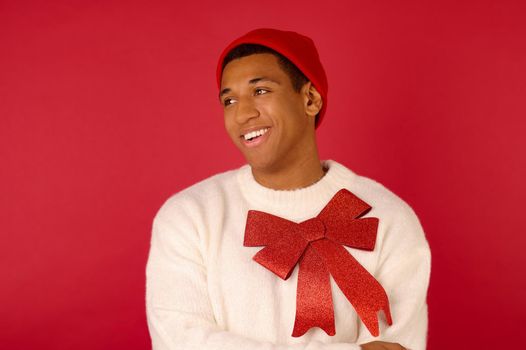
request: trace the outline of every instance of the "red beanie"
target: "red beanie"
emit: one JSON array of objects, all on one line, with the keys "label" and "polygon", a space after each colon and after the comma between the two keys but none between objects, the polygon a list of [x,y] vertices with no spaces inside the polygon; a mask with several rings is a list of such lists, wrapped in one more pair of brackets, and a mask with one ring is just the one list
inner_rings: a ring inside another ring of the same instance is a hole
[{"label": "red beanie", "polygon": [[317,128],[320,124],[327,108],[327,94],[328,86],[326,74],[322,65],[316,48],[312,39],[298,33],[291,31],[285,31],[268,28],[259,28],[251,31],[230,43],[223,51],[219,59],[217,69],[217,79],[218,89],[221,86],[222,64],[225,57],[232,49],[241,44],[247,43],[264,45],[280,53],[288,59],[310,80],[322,97],[323,105],[318,115],[315,127]]}]

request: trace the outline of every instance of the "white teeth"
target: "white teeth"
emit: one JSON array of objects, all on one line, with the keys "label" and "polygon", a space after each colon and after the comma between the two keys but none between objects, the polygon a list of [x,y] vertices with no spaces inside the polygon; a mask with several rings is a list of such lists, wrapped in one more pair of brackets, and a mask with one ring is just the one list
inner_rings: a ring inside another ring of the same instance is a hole
[{"label": "white teeth", "polygon": [[268,131],[269,128],[263,128],[265,129],[256,130],[258,131],[253,131],[244,135],[243,135],[245,140],[248,140],[257,136],[260,136],[264,134]]}]

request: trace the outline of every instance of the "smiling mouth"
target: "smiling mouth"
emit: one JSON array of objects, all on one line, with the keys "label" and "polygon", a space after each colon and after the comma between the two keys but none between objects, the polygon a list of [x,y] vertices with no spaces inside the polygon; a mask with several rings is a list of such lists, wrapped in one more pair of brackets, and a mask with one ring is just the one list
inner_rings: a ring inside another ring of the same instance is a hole
[{"label": "smiling mouth", "polygon": [[243,136],[243,140],[247,142],[252,142],[257,139],[263,136],[264,134],[260,135],[258,135],[248,138],[248,139]]},{"label": "smiling mouth", "polygon": [[259,132],[254,132],[246,134],[248,135],[243,135],[241,136],[242,142],[245,146],[250,147],[254,147],[260,144],[268,138],[268,133],[269,135],[270,128],[266,128],[264,132],[263,133]]}]

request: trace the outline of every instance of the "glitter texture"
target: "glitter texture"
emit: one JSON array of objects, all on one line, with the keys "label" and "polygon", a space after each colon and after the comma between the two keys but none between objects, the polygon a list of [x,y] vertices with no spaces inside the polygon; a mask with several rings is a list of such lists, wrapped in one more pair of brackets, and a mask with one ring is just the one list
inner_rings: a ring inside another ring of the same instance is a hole
[{"label": "glitter texture", "polygon": [[385,313],[388,324],[393,325],[387,294],[380,284],[343,246],[372,251],[375,245],[379,219],[374,217],[362,218],[371,208],[368,204],[346,189],[340,189],[316,217],[298,223],[261,211],[249,210],[245,229],[244,246],[265,246],[252,258],[257,262],[284,280],[288,278],[298,263],[299,265],[296,305],[296,316],[292,336],[300,337],[313,327],[319,327],[331,336],[336,334],[330,282],[330,275],[353,306],[360,318],[371,334],[375,337],[379,335],[377,312],[381,310]]}]

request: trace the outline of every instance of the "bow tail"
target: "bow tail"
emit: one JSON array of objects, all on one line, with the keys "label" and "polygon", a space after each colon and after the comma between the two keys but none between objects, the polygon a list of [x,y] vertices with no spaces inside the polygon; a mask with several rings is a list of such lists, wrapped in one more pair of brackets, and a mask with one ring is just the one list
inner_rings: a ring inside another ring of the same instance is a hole
[{"label": "bow tail", "polygon": [[296,315],[292,337],[299,337],[306,333],[311,327],[318,327],[324,330],[330,336],[335,335],[335,327],[333,306],[329,271],[320,256],[309,246],[304,253],[299,263],[296,306]]},{"label": "bow tail", "polygon": [[322,255],[329,270],[335,281],[344,294],[351,303],[359,316],[371,334],[375,337],[379,335],[378,311],[382,310],[386,317],[388,325],[392,325],[392,319],[387,294],[381,285],[344,247],[328,239],[325,239],[311,243],[318,253]]}]

